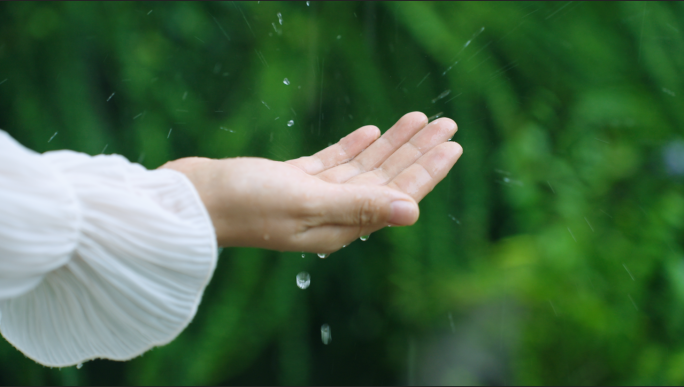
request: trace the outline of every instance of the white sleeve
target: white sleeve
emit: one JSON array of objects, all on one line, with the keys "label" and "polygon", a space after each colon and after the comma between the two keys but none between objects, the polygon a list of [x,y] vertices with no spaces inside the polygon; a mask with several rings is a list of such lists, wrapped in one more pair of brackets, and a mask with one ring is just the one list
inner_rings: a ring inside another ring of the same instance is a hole
[{"label": "white sleeve", "polygon": [[38,154],[23,147],[4,132],[0,130],[0,331],[9,342],[31,359],[48,366],[68,366],[96,358],[127,360],[174,339],[191,321],[215,267],[217,256],[216,238],[211,220],[192,183],[181,173],[167,169],[150,171],[117,155],[95,156],[69,151],[57,151]]}]

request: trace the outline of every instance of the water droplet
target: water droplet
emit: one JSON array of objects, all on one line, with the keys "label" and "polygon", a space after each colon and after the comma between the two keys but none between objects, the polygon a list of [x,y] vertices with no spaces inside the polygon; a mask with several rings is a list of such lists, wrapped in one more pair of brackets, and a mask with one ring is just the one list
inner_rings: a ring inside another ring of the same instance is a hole
[{"label": "water droplet", "polygon": [[290,120],[287,122],[287,126],[290,127],[294,125],[294,120]]},{"label": "water droplet", "polygon": [[509,183],[510,181],[511,180],[507,177],[504,177],[503,180],[505,183]]},{"label": "water droplet", "polygon": [[83,366],[83,364],[82,363],[78,363],[76,367],[77,369],[81,369]]},{"label": "water droplet", "polygon": [[289,82],[288,78],[285,78],[283,81],[284,84],[286,85],[290,85],[290,80]]},{"label": "water droplet", "polygon": [[360,237],[361,242],[362,241],[364,241],[368,240],[368,239],[370,235],[364,235]]},{"label": "water droplet", "polygon": [[443,115],[443,112],[440,112],[428,118],[428,121],[431,121],[440,117]]},{"label": "water droplet", "polygon": [[344,248],[348,245],[343,245],[342,248]]},{"label": "water droplet", "polygon": [[303,252],[302,254],[302,258],[305,258],[305,254]]},{"label": "water droplet", "polygon": [[277,13],[277,16],[279,20],[279,24],[282,25],[283,23],[283,21],[281,13]]},{"label": "water droplet", "polygon": [[296,276],[296,280],[297,286],[301,289],[305,289],[309,287],[311,278],[310,277],[309,273],[305,272],[301,272]]},{"label": "water droplet", "polygon": [[448,216],[451,220],[455,222],[459,225],[461,224],[459,220],[452,215],[450,214],[448,214]]},{"label": "water droplet", "polygon": [[310,2],[308,1],[306,1],[306,5],[309,6],[310,4]]},{"label": "water droplet", "polygon": [[327,257],[329,255],[325,253],[318,253],[317,256],[318,254],[319,258],[323,258],[322,259]]},{"label": "water droplet", "polygon": [[332,341],[331,332],[330,328],[328,324],[323,324],[321,327],[321,337],[323,344],[327,345]]},{"label": "water droplet", "polygon": [[446,90],[436,97],[437,98],[432,99],[432,103],[434,104],[435,103],[439,100],[444,98],[450,94],[451,90],[449,89],[447,90]]}]

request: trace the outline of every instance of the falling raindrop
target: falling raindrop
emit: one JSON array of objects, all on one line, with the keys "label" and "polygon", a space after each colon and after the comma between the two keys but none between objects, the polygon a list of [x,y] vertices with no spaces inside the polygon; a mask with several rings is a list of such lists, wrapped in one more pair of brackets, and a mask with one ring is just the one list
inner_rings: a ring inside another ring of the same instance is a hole
[{"label": "falling raindrop", "polygon": [[282,25],[283,23],[283,21],[281,13],[277,13],[277,16],[279,20],[279,24]]},{"label": "falling raindrop", "polygon": [[323,344],[327,345],[332,341],[331,332],[330,328],[328,324],[323,324],[321,327],[321,337]]},{"label": "falling raindrop", "polygon": [[436,97],[437,98],[432,99],[432,103],[434,104],[435,103],[439,100],[444,98],[450,94],[451,90],[449,89],[447,90],[446,90]]},{"label": "falling raindrop", "polygon": [[455,222],[459,225],[461,224],[459,220],[452,215],[450,214],[448,214],[448,216],[451,220]]},{"label": "falling raindrop", "polygon": [[443,112],[440,112],[428,118],[428,121],[433,121],[431,120],[436,119],[442,116],[443,114]]},{"label": "falling raindrop", "polygon": [[319,258],[325,258],[329,255],[325,253],[318,253],[317,256],[318,254]]},{"label": "falling raindrop", "polygon": [[111,99],[115,94],[115,92],[113,92],[106,101],[107,102],[109,102]]},{"label": "falling raindrop", "polygon": [[290,85],[290,80],[289,82],[288,78],[285,78],[283,81],[284,84],[286,85]]},{"label": "falling raindrop", "polygon": [[311,278],[310,277],[309,273],[305,272],[300,272],[296,277],[296,282],[297,286],[301,289],[306,289],[309,287]]},{"label": "falling raindrop", "polygon": [[310,4],[310,2],[308,1],[306,1],[306,5],[309,6]]},{"label": "falling raindrop", "polygon": [[83,364],[82,363],[78,363],[76,367],[77,369],[81,369],[83,366]]},{"label": "falling raindrop", "polygon": [[368,239],[370,235],[364,235],[360,237],[361,242],[362,241],[364,241],[368,240]]},{"label": "falling raindrop", "polygon": [[290,127],[294,125],[294,120],[290,120],[287,122],[287,126]]}]

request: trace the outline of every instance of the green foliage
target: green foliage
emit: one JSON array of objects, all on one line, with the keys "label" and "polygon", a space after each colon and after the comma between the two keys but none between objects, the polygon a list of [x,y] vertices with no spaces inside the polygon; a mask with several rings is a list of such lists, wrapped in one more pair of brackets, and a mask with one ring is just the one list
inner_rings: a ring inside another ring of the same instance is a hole
[{"label": "green foliage", "polygon": [[[40,152],[65,148],[92,154],[119,153],[152,169],[171,159],[192,155],[211,157],[261,156],[282,161],[314,152],[362,125],[375,124],[384,131],[404,113],[416,110],[453,117],[461,128],[454,139],[462,144],[465,154],[447,178],[421,204],[421,220],[412,228],[387,228],[320,261],[314,254],[282,253],[250,249],[226,249],[194,322],[173,342],[129,362],[92,361],[80,369],[51,370],[32,363],[4,341],[0,346],[0,382],[7,384],[416,384],[684,384],[684,266],[682,242],[684,199],[681,176],[668,169],[662,153],[681,141],[684,55],[684,9],[680,3],[401,2],[393,3],[194,3],[21,3],[0,3],[0,126],[28,147]],[[294,285],[296,273],[309,270],[313,285],[304,292]],[[319,326],[330,323],[334,340],[328,347],[321,344]]]}]

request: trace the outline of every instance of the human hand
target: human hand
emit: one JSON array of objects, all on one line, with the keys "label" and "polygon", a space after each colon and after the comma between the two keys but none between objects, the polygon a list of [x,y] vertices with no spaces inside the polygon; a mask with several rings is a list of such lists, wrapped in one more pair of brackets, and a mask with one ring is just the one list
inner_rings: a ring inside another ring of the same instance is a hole
[{"label": "human hand", "polygon": [[419,214],[417,203],[443,179],[462,153],[461,145],[448,141],[458,129],[452,119],[442,118],[429,123],[424,113],[414,112],[405,115],[381,137],[379,128],[372,126],[361,127],[334,144],[314,155],[283,162],[257,158],[237,158],[217,160],[202,158],[185,158],[169,162],[161,167],[182,171],[195,186],[210,215],[215,228],[219,246],[250,246],[286,251],[304,251],[320,253],[330,253],[358,238],[389,225],[402,226],[414,224]]}]

